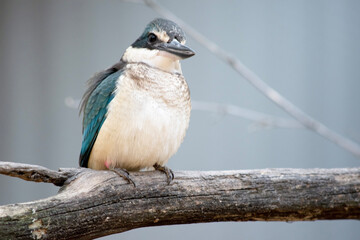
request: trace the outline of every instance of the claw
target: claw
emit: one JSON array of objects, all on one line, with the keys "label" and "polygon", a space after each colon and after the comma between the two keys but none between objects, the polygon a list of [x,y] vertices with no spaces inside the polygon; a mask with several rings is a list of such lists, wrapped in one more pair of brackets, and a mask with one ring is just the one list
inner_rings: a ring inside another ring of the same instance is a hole
[{"label": "claw", "polygon": [[123,178],[129,182],[130,183],[134,185],[135,188],[136,186],[136,185],[132,178],[131,178],[129,173],[126,169],[116,168],[110,168],[112,169],[108,169],[113,172],[114,172],[119,176]]},{"label": "claw", "polygon": [[174,174],[173,171],[169,168],[165,166],[161,166],[158,164],[156,164],[152,167],[154,167],[156,171],[157,170],[165,173],[167,177],[167,180],[168,186],[174,178]]}]

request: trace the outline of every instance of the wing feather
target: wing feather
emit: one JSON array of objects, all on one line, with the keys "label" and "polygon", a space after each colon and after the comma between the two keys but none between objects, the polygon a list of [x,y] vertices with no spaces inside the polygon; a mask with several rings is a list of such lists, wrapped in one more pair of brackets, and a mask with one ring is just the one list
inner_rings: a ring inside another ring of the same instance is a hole
[{"label": "wing feather", "polygon": [[79,159],[79,165],[82,167],[87,167],[92,148],[95,142],[102,125],[106,118],[106,114],[108,105],[114,97],[114,92],[116,85],[117,80],[121,75],[124,64],[121,62],[115,65],[111,68],[97,74],[89,80],[89,87],[84,95],[81,103],[80,112],[83,112],[83,134],[82,145],[80,154]]}]

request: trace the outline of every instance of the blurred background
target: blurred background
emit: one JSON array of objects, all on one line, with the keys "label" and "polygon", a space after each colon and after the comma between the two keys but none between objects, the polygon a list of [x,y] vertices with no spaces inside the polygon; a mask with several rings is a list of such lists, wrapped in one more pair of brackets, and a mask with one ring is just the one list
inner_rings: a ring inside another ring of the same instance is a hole
[{"label": "blurred background", "polygon": [[[86,80],[96,72],[108,67],[119,60],[123,52],[141,33],[147,23],[159,15],[145,5],[113,0],[85,0],[67,1],[45,0],[0,0],[0,144],[1,160],[41,165],[53,169],[78,166],[78,157],[81,144],[81,121],[77,109],[69,108],[65,103],[66,97],[81,98],[84,91]],[[203,0],[197,1],[183,0],[179,1],[159,1],[189,24],[238,58],[268,83],[300,108],[332,129],[360,143],[360,0],[273,1],[262,0],[214,1]],[[169,161],[168,166],[174,170],[217,170],[271,168],[327,168],[360,166],[360,160],[336,145],[308,130],[278,128],[253,130],[251,121],[232,116],[193,110],[188,134],[178,153]],[[144,228],[102,238],[108,239],[222,239],[360,239],[360,222],[348,220],[286,223],[262,222],[216,223]],[[182,62],[182,69],[190,87],[193,100],[197,100],[230,104],[282,117],[289,116],[263,96],[228,66],[211,54],[193,39],[188,37],[187,45],[194,49],[198,55]],[[58,188],[48,184],[34,183],[0,175],[0,205],[36,200],[56,194]]]}]

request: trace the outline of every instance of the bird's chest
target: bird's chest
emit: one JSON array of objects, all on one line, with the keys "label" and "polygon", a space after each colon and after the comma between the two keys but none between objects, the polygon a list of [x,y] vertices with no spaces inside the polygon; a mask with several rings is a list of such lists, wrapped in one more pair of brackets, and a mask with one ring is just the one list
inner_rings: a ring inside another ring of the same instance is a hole
[{"label": "bird's chest", "polygon": [[115,126],[113,130],[120,129],[118,125],[123,125],[128,130],[119,134],[123,135],[127,132],[139,132],[143,135],[147,133],[151,133],[155,134],[159,131],[165,131],[173,125],[179,124],[182,113],[176,109],[170,108],[159,98],[150,94],[146,91],[137,89],[136,88],[128,91],[124,88],[118,92],[109,106],[107,120]]},{"label": "bird's chest", "polygon": [[[138,73],[135,77],[133,74],[125,74],[119,79],[113,100],[109,103],[106,119],[99,133],[99,134],[93,150],[100,149],[102,156],[107,156],[109,161],[113,161],[116,166],[134,170],[146,167],[150,167],[156,163],[163,164],[177,151],[185,135],[186,130],[188,127],[190,115],[190,98],[188,89],[185,80],[177,76],[169,75],[162,76],[158,74],[156,79],[152,78],[148,79],[144,76],[152,76],[150,72],[144,75]],[[174,79],[170,79],[164,78],[170,76]],[[101,148],[97,147],[101,144]]]},{"label": "bird's chest", "polygon": [[125,74],[118,82],[113,101],[109,104],[107,120],[111,121],[114,120],[114,125],[125,124],[128,129],[133,131],[150,132],[155,134],[160,133],[169,134],[178,128],[187,128],[190,112],[190,98],[186,83],[182,78],[160,72],[156,74],[157,78],[146,77],[143,75]]}]

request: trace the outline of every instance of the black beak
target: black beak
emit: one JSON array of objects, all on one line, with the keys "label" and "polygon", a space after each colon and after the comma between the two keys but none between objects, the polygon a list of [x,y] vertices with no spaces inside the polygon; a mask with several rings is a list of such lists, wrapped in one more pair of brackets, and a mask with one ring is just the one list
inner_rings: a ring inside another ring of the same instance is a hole
[{"label": "black beak", "polygon": [[165,51],[175,55],[178,56],[183,59],[188,58],[195,55],[195,53],[193,50],[186,46],[180,43],[175,39],[174,39],[169,43],[165,43],[163,42],[159,43],[156,47],[156,49]]}]

